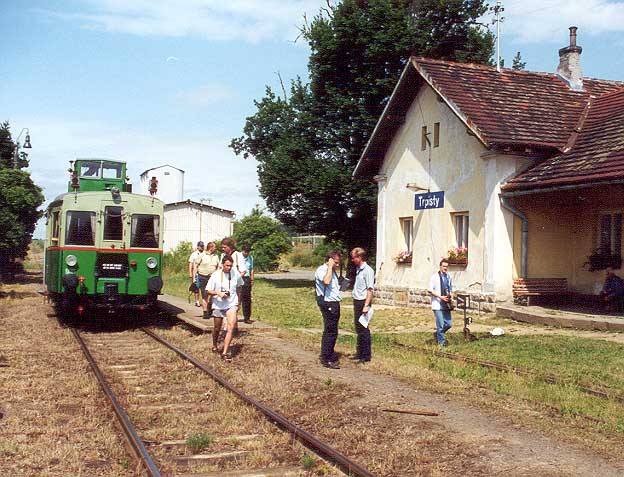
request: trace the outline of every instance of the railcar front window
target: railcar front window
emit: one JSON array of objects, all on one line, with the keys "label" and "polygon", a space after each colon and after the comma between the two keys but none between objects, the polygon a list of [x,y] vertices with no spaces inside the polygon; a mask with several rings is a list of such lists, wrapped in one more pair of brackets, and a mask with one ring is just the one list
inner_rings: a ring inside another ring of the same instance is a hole
[{"label": "railcar front window", "polygon": [[113,163],[109,163],[103,162],[103,178],[108,179],[122,179],[122,164]]},{"label": "railcar front window", "polygon": [[82,161],[80,168],[80,176],[83,177],[96,178],[100,178],[101,161]]},{"label": "railcar front window", "polygon": [[65,245],[74,245],[95,246],[95,212],[77,211],[67,211],[67,224]]},{"label": "railcar front window", "polygon": [[159,248],[159,229],[160,217],[155,215],[132,215],[132,222],[131,247]]},{"label": "railcar front window", "polygon": [[120,241],[123,239],[123,207],[115,206],[108,207],[105,207],[104,234],[103,240]]}]

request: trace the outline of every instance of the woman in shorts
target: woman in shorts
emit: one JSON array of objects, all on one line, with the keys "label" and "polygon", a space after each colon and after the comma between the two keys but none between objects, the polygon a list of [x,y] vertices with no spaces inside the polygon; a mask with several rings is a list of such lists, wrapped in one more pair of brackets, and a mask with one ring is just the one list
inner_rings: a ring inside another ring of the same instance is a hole
[{"label": "woman in shorts", "polygon": [[224,255],[222,259],[222,269],[213,272],[206,286],[207,293],[212,296],[212,316],[214,317],[213,338],[213,352],[218,352],[218,340],[224,317],[227,322],[227,331],[221,356],[225,361],[232,361],[232,356],[229,350],[237,320],[238,302],[238,291],[243,284],[242,278],[238,271],[232,269],[233,261],[232,257],[228,255]]}]

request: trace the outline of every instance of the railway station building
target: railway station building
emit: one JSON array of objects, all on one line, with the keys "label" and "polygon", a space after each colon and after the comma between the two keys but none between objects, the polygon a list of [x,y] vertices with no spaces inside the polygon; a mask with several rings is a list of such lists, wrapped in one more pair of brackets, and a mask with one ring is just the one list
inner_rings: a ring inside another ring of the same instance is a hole
[{"label": "railway station building", "polygon": [[622,215],[624,211],[624,82],[585,78],[581,72],[581,47],[576,45],[576,28],[572,27],[569,45],[559,50],[559,66],[556,73],[520,71],[416,57],[410,58],[354,171],[355,178],[374,179],[378,185],[377,224],[377,298],[380,303],[416,305],[428,303],[427,291],[429,279],[442,258],[450,258],[450,271],[457,288],[473,296],[472,306],[493,312],[497,303],[511,298],[515,279],[564,279],[569,292],[593,296],[601,290],[606,260],[620,269],[622,250]]}]

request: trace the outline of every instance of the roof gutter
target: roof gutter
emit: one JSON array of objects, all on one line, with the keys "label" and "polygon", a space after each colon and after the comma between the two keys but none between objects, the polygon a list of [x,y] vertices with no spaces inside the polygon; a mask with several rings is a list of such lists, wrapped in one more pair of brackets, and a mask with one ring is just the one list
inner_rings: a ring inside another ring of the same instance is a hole
[{"label": "roof gutter", "polygon": [[521,250],[521,278],[527,278],[528,270],[528,217],[523,212],[511,205],[507,197],[499,195],[502,207],[510,212],[522,220]]}]

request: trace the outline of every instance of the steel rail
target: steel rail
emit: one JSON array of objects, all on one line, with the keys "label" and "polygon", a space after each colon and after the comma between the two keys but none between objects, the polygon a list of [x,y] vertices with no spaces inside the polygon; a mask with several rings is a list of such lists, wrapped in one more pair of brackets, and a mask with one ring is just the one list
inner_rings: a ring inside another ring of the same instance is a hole
[{"label": "steel rail", "polygon": [[624,396],[619,395],[611,390],[602,389],[598,389],[582,385],[582,384],[564,380],[555,375],[548,373],[542,373],[528,369],[508,365],[454,353],[437,350],[432,350],[402,343],[396,341],[392,341],[394,346],[424,354],[429,354],[457,361],[461,361],[500,371],[510,372],[520,376],[533,377],[542,380],[548,384],[565,385],[569,385],[574,386],[584,393],[604,399],[612,399],[620,402],[624,402]]},{"label": "steel rail", "polygon": [[86,344],[76,329],[72,327],[71,331],[78,342],[100,385],[110,402],[116,415],[125,437],[137,458],[146,469],[150,477],[161,477],[160,472],[146,448],[143,442],[138,435],[134,426],[113,392],[108,382],[90,352]]},{"label": "steel rail", "polygon": [[319,454],[324,456],[338,465],[347,475],[357,477],[376,477],[376,476],[331,447],[289,421],[289,420],[246,394],[241,390],[229,382],[223,377],[192,356],[176,346],[170,343],[160,336],[145,328],[141,328],[146,334],[173,351],[213,378],[218,383],[236,395],[245,402],[260,411],[271,420],[288,431],[305,444]]}]

